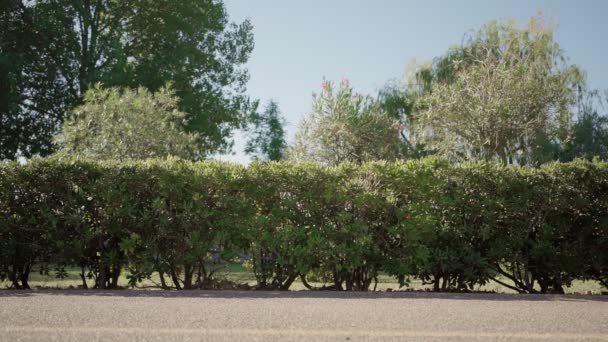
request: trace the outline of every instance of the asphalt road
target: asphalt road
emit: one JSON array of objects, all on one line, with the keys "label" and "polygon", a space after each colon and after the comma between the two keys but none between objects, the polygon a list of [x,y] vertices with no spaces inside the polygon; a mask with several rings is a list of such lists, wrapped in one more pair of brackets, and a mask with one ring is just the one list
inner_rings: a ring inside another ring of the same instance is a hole
[{"label": "asphalt road", "polygon": [[365,341],[372,340],[419,341],[608,341],[608,296],[551,296],[476,294],[388,293],[371,293],[367,294],[324,292],[229,292],[95,291],[50,291],[0,291],[0,341],[291,341]]}]

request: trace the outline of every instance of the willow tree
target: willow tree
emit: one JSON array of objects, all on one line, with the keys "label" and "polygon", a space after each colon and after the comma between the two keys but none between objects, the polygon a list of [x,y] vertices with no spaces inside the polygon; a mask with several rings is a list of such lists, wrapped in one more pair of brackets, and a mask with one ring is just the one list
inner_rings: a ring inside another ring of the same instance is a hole
[{"label": "willow tree", "polygon": [[498,160],[506,164],[516,161],[520,163],[534,164],[542,161],[547,144],[566,140],[572,117],[571,108],[584,83],[584,76],[577,67],[568,63],[557,43],[553,39],[553,27],[533,17],[525,27],[520,28],[513,22],[491,22],[478,31],[459,53],[452,52],[439,64],[441,71],[426,91],[419,105],[418,123],[428,142],[438,151],[455,159],[475,159]]},{"label": "willow tree", "polygon": [[379,103],[368,97],[355,93],[348,80],[344,80],[337,86],[332,82],[323,80],[321,93],[313,95],[312,111],[302,123],[296,135],[294,144],[288,152],[290,159],[315,161],[330,165],[334,165],[343,162],[361,163],[372,160],[394,160],[400,157],[403,147],[403,143],[400,139],[399,132],[400,126],[398,121],[384,113]]}]

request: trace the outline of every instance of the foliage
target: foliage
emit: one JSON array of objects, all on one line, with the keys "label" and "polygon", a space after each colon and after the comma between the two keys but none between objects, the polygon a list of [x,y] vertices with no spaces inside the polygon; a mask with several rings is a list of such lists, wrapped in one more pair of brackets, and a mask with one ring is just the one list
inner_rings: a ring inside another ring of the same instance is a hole
[{"label": "foliage", "polygon": [[32,7],[27,7],[19,0],[7,0],[0,3],[0,160],[14,159],[18,156],[47,155],[51,152],[50,140],[57,129],[58,119],[68,111],[64,104],[72,100],[72,94],[68,93],[56,75],[59,65],[53,64],[54,56],[49,45],[62,42],[50,42],[47,35],[34,23],[36,15]]},{"label": "foliage", "polygon": [[135,90],[114,88],[106,89],[96,86],[88,91],[85,95],[83,104],[75,109],[74,113],[64,124],[63,131],[55,138],[63,153],[72,154],[95,159],[144,159],[157,157],[176,156],[187,159],[202,159],[201,151],[205,151],[199,134],[187,132],[187,114],[178,110],[178,99],[172,90],[163,87],[153,94],[141,87]]},{"label": "foliage", "polygon": [[580,107],[575,121],[570,131],[570,137],[564,144],[558,154],[561,161],[570,161],[576,158],[582,158],[590,160],[596,156],[604,160],[608,160],[608,114],[606,111],[608,104],[608,89],[603,95],[596,91],[592,91],[585,94],[585,98],[580,103]]},{"label": "foliage", "polygon": [[2,141],[0,158],[15,158],[18,153],[24,156],[47,155],[53,152],[52,137],[58,130],[70,111],[80,104],[83,95],[98,82],[108,87],[144,87],[154,92],[171,82],[180,100],[179,106],[181,111],[188,114],[188,129],[201,133],[205,154],[228,148],[231,128],[240,126],[249,110],[249,100],[244,93],[248,75],[244,66],[253,48],[252,26],[248,20],[239,24],[229,23],[224,3],[216,0],[162,1],[138,0],[131,1],[21,0],[3,1],[1,19],[0,71],[10,90],[2,101]]},{"label": "foliage", "polygon": [[217,288],[211,250],[219,250],[223,260],[230,260],[244,251],[250,258],[258,289],[287,290],[298,277],[311,289],[310,279],[325,282],[324,289],[370,291],[380,272],[399,277],[403,286],[413,277],[433,285],[434,291],[464,291],[493,280],[521,293],[559,293],[575,279],[594,279],[607,286],[608,260],[604,252],[608,247],[608,163],[598,160],[548,164],[537,170],[485,162],[451,164],[445,159],[430,158],[403,162],[346,163],[332,167],[309,163],[257,162],[247,167],[212,161],[194,162],[177,159],[138,161],[96,161],[56,158],[25,163],[0,163],[0,280],[9,280],[13,288],[28,288],[28,275],[35,270],[63,276],[67,266],[79,267],[84,288],[90,278],[96,288],[116,288],[121,271],[127,271],[132,287],[159,274],[161,289]]},{"label": "foliage", "polygon": [[505,164],[516,161],[522,164],[536,165],[545,161],[544,141],[565,141],[571,121],[570,105],[576,98],[584,81],[583,75],[577,67],[568,64],[553,37],[553,28],[534,18],[522,29],[509,22],[490,22],[474,35],[464,47],[451,52],[438,63],[435,78],[422,101],[419,117],[420,130],[426,130],[429,143],[443,154],[459,160],[465,159],[498,160]]},{"label": "foliage", "polygon": [[252,257],[253,270],[258,283],[257,287],[264,289],[288,289],[290,284],[301,275],[311,272],[320,262],[321,256],[314,251],[324,250],[319,244],[324,243],[320,230],[326,207],[325,196],[332,196],[331,186],[335,184],[335,178],[323,167],[311,164],[270,163],[266,164],[257,162],[251,165],[247,171],[249,186],[247,190],[248,199],[255,209],[254,217],[247,232],[249,244],[248,252]]},{"label": "foliage", "polygon": [[397,85],[389,83],[380,90],[377,97],[377,102],[380,106],[380,110],[387,116],[396,120],[399,122],[398,130],[400,137],[403,142],[402,151],[402,159],[414,159],[419,158],[433,154],[433,150],[429,149],[420,137],[420,133],[416,129],[416,119],[415,117],[416,107],[420,97],[415,90],[415,86],[410,84],[404,89]]},{"label": "foliage", "polygon": [[246,153],[253,154],[254,159],[258,159],[272,161],[278,161],[283,159],[287,146],[285,138],[284,123],[278,104],[271,100],[267,105],[263,113],[259,114],[255,113],[252,118],[255,125],[253,135],[247,143],[245,150]]},{"label": "foliage", "polygon": [[304,120],[296,136],[296,141],[289,153],[291,159],[317,161],[330,165],[334,165],[347,161],[358,163],[374,160],[395,160],[400,156],[402,144],[398,134],[399,125],[396,120],[382,113],[377,103],[372,100],[354,92],[346,78],[336,87],[332,82],[323,80],[322,85],[322,91],[318,94],[313,95],[313,109],[308,118]]}]

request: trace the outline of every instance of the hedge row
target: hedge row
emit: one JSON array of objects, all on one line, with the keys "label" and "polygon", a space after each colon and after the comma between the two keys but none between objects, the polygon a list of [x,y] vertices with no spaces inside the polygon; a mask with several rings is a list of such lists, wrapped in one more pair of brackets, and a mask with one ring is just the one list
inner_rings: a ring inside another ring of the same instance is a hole
[{"label": "hedge row", "polygon": [[310,278],[325,282],[328,289],[365,291],[371,288],[380,271],[396,276],[403,285],[413,276],[433,285],[434,290],[466,290],[493,280],[522,293],[541,292],[560,292],[575,279],[594,279],[608,286],[608,163],[578,161],[565,164],[551,164],[537,170],[486,163],[454,165],[440,159],[390,163],[371,163],[360,166],[346,164],[332,168],[311,164],[255,163],[247,167],[213,161],[193,163],[175,159],[133,162],[104,162],[50,159],[23,164],[0,163],[0,277],[16,288],[28,288],[28,277],[34,268],[64,276],[66,267],[80,267],[84,288],[89,277],[98,288],[116,288],[120,273],[127,271],[131,285],[160,274],[159,287],[180,289],[211,288],[217,283],[209,266],[211,249],[220,248],[223,259],[229,260],[242,253],[251,256],[251,266],[257,281],[255,288],[287,290],[297,278],[310,288]]}]

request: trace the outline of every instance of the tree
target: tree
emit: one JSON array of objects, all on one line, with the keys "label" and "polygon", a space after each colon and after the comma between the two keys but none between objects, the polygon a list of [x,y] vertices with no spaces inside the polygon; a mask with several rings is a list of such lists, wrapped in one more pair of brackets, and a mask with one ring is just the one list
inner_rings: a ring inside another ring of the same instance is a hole
[{"label": "tree", "polygon": [[605,110],[608,103],[608,89],[602,98],[600,92],[594,91],[586,93],[586,98],[581,101],[579,111],[576,120],[571,129],[571,135],[562,148],[560,155],[561,161],[570,161],[576,158],[583,158],[591,161],[595,156],[604,160],[608,160],[608,115],[599,111]]},{"label": "tree", "polygon": [[410,83],[407,87],[403,88],[395,84],[387,83],[379,92],[376,100],[382,112],[385,115],[399,122],[399,134],[403,142],[402,153],[402,158],[413,159],[423,157],[434,153],[434,151],[428,148],[424,142],[420,139],[419,132],[415,130],[416,125],[415,116],[416,105],[420,96],[414,89],[414,85]]},{"label": "tree", "polygon": [[313,109],[308,118],[304,120],[296,136],[296,140],[289,152],[290,158],[296,160],[310,160],[332,165],[348,161],[358,163],[373,160],[396,160],[401,155],[402,143],[399,137],[400,126],[398,121],[383,113],[377,102],[354,92],[348,80],[344,79],[336,88],[332,82],[322,81],[322,91],[318,94],[313,95]]},{"label": "tree", "polygon": [[24,30],[19,19],[19,14],[15,7],[15,1],[3,1],[0,10],[0,160],[7,159],[15,155],[17,151],[17,147],[14,142],[15,137],[19,136],[21,132],[18,132],[26,125],[19,120],[17,115],[18,111],[19,95],[20,72],[21,68],[19,55],[23,50],[23,46],[20,44],[22,36],[18,34]]},{"label": "tree", "polygon": [[50,45],[47,46],[47,39],[34,25],[34,12],[32,8],[24,6],[20,0],[5,0],[0,6],[0,159],[14,159],[19,155],[28,156],[36,154],[45,155],[50,154],[50,143],[53,133],[57,131],[56,118],[66,111],[65,104],[69,102],[70,94],[66,92],[57,76],[55,68],[50,66],[49,61],[54,59],[54,55],[49,53]]},{"label": "tree", "polygon": [[444,81],[434,81],[423,99],[419,116],[420,130],[426,130],[428,142],[442,153],[456,159],[473,159],[498,160],[505,164],[510,163],[517,159],[521,163],[536,165],[543,161],[545,141],[565,141],[571,121],[570,105],[576,100],[576,95],[581,89],[584,77],[578,68],[567,64],[558,44],[553,41],[553,28],[535,19],[531,19],[526,28],[520,29],[512,23],[491,22],[478,32],[461,55],[462,59],[451,59],[451,77],[443,76]]},{"label": "tree", "polygon": [[278,104],[271,100],[267,105],[263,113],[253,115],[254,126],[253,135],[249,140],[245,149],[245,152],[254,156],[254,159],[260,159],[272,161],[283,160],[286,147],[285,133],[283,128],[284,122]]},{"label": "tree", "polygon": [[[200,132],[207,150],[200,152],[205,154],[230,148],[229,138],[231,130],[242,123],[250,105],[244,89],[249,76],[244,66],[253,48],[252,26],[248,20],[238,24],[230,23],[222,0],[188,0],[184,1],[154,0],[115,1],[111,0],[50,0],[22,1],[10,0],[11,6],[3,10],[2,18],[9,16],[14,19],[14,34],[6,33],[8,42],[23,50],[21,63],[9,66],[12,75],[24,75],[16,84],[19,96],[11,97],[10,105],[18,112],[11,117],[24,118],[15,125],[21,127],[28,124],[33,128],[10,137],[12,149],[3,147],[2,153],[12,158],[17,150],[25,156],[51,154],[53,146],[51,140],[70,110],[81,103],[83,94],[93,85],[100,82],[107,87],[118,86],[136,88],[142,86],[154,92],[170,81],[180,100],[180,110],[188,114],[188,130]],[[3,46],[2,59],[8,58]],[[16,40],[23,36],[28,38],[22,42]]]},{"label": "tree", "polygon": [[205,151],[199,134],[185,131],[188,123],[186,114],[178,109],[178,99],[170,89],[164,87],[154,94],[142,87],[135,90],[114,88],[106,89],[96,86],[85,93],[84,104],[76,108],[73,114],[64,124],[63,130],[55,139],[60,148],[61,153],[80,155],[96,159],[142,159],[171,156],[176,156],[186,159],[202,159],[201,151]]}]

